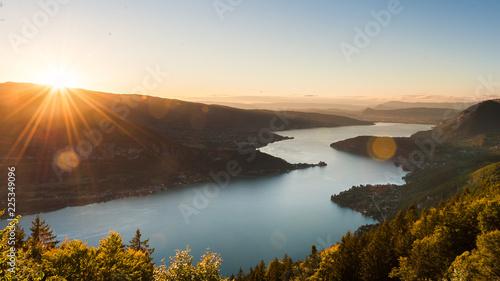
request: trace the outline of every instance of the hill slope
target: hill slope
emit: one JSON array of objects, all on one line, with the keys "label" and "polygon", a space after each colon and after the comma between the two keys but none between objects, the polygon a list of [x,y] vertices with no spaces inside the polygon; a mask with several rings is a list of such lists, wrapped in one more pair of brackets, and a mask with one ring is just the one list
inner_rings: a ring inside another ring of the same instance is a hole
[{"label": "hill slope", "polygon": [[500,99],[490,100],[482,102],[470,107],[453,117],[438,124],[434,130],[438,130],[441,132],[451,140],[462,140],[475,137],[482,134],[496,134],[500,133]]}]

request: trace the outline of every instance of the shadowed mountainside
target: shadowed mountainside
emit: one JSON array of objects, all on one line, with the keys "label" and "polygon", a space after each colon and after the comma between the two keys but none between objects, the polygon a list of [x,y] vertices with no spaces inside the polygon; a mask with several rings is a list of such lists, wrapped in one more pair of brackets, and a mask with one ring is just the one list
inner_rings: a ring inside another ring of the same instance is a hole
[{"label": "shadowed mountainside", "polygon": [[489,100],[482,102],[470,107],[453,117],[438,124],[434,130],[440,132],[452,141],[460,141],[476,137],[483,134],[500,134],[500,99],[495,100]]}]

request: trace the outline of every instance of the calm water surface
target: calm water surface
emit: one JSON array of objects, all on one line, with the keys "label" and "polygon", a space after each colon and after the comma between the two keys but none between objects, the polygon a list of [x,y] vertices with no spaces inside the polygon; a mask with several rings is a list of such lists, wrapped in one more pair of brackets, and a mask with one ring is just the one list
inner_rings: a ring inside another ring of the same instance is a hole
[{"label": "calm water surface", "polygon": [[[276,256],[280,258],[286,253],[294,259],[302,259],[310,253],[311,245],[315,244],[320,249],[338,241],[347,230],[353,231],[363,224],[375,223],[375,221],[350,210],[338,207],[330,201],[330,196],[355,185],[371,183],[403,183],[401,177],[405,173],[391,163],[378,162],[370,159],[339,152],[329,147],[330,143],[359,135],[398,136],[408,136],[418,131],[431,129],[429,125],[418,125],[379,123],[374,126],[359,126],[288,131],[281,133],[295,139],[274,143],[260,150],[294,163],[302,162],[313,163],[325,161],[329,166],[294,171],[287,174],[257,178],[232,178],[228,186],[210,198],[200,196],[209,184],[199,184],[168,190],[149,196],[124,199],[78,207],[71,207],[40,215],[54,230],[60,240],[68,239],[81,239],[98,247],[99,239],[108,235],[110,230],[118,232],[123,236],[126,243],[134,236],[136,228],[140,228],[144,238],[150,237],[150,246],[155,248],[154,257],[156,263],[175,254],[174,249],[185,249],[189,244],[196,263],[207,248],[222,255],[223,261],[221,269],[224,275],[235,273],[241,265],[247,273],[250,266],[255,266],[262,258],[268,263]],[[28,231],[34,216],[26,216],[21,219],[22,226]],[[189,216],[181,214],[180,207],[194,208],[196,213]]]}]

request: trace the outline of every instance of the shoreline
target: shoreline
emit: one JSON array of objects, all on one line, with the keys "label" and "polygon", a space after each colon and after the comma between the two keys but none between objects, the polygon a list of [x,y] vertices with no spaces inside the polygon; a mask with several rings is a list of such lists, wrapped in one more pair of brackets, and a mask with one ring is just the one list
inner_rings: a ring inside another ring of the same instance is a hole
[{"label": "shoreline", "polygon": [[[61,198],[53,198],[57,201],[50,202],[45,208],[41,208],[34,212],[29,211],[17,213],[22,216],[53,212],[69,207],[76,207],[99,203],[104,203],[110,201],[133,197],[143,197],[151,195],[173,188],[182,188],[185,186],[213,182],[213,179],[209,177],[209,173],[182,173],[176,176],[177,180],[171,183],[163,183],[156,185],[149,185],[131,189],[126,189],[119,193],[113,193],[103,192],[97,195],[95,194],[71,198],[73,202],[66,202]],[[322,167],[326,165],[323,161],[316,164],[301,163],[295,164],[291,164],[293,168],[291,169],[283,169],[277,168],[274,170],[254,170],[234,177],[242,178],[254,178],[278,175],[285,174],[295,170],[318,167]]]}]

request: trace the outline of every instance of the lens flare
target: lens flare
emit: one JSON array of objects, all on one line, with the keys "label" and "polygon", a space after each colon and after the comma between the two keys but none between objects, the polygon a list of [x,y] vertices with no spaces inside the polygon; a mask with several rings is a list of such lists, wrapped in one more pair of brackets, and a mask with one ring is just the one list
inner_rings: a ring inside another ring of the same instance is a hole
[{"label": "lens flare", "polygon": [[367,150],[369,154],[373,159],[381,161],[385,161],[392,158],[396,154],[397,147],[396,143],[394,139],[390,137],[372,137],[368,142],[367,146]]},{"label": "lens flare", "polygon": [[70,171],[79,166],[80,162],[80,158],[78,154],[72,150],[65,149],[57,152],[54,157],[54,163],[61,169],[66,171]]}]

